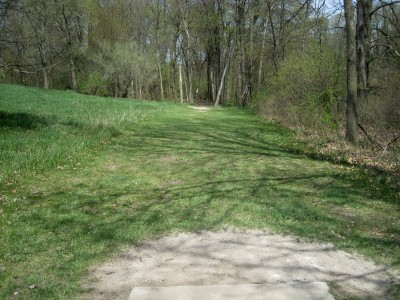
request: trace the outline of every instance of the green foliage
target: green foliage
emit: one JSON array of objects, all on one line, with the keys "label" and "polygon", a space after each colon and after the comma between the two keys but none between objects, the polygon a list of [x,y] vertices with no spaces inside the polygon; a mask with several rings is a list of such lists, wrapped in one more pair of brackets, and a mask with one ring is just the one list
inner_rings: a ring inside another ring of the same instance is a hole
[{"label": "green foliage", "polygon": [[102,87],[99,92],[117,97],[127,97],[130,92],[129,89],[133,88],[137,90],[145,86],[151,85],[157,78],[156,70],[157,70],[155,59],[143,54],[135,43],[131,42],[123,42],[111,43],[103,41],[98,44],[98,51],[94,54],[92,58],[95,65],[102,73],[101,80],[99,80],[100,74],[97,73],[93,80],[101,82]]},{"label": "green foliage", "polygon": [[2,68],[0,68],[0,83],[6,83],[7,81],[7,77],[5,73],[5,70]]},{"label": "green foliage", "polygon": [[282,65],[277,75],[271,79],[270,85],[266,91],[265,95],[260,94],[257,98],[264,97],[264,105],[277,108],[276,113],[287,122],[313,128],[324,127],[335,128],[338,123],[338,119],[340,112],[340,100],[343,95],[345,86],[343,81],[345,68],[344,67],[344,59],[336,54],[334,51],[326,47],[318,47],[305,50],[304,52],[297,51],[292,53],[285,61]]},{"label": "green foliage", "polygon": [[109,96],[110,94],[107,87],[108,87],[108,83],[106,79],[97,71],[93,71],[88,74],[86,80],[82,81],[81,84],[80,91],[81,91],[86,94],[101,96]]}]

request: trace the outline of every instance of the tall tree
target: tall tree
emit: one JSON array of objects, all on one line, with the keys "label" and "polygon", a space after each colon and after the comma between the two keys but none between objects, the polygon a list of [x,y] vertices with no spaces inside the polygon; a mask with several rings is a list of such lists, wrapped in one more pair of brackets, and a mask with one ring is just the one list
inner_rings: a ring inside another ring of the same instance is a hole
[{"label": "tall tree", "polygon": [[366,102],[368,86],[370,52],[371,36],[370,37],[371,27],[371,16],[372,0],[357,0],[357,17],[356,36],[357,58],[358,97],[359,101]]},{"label": "tall tree", "polygon": [[356,40],[355,41],[356,33],[354,15],[354,8],[351,0],[344,0],[344,5],[346,25],[346,39],[347,51],[346,55],[347,59],[347,92],[346,125],[346,138],[351,142],[357,141],[358,136],[358,126],[357,103],[357,73]]},{"label": "tall tree", "polygon": [[75,92],[78,86],[77,82],[76,67],[75,58],[79,50],[82,39],[82,26],[81,21],[82,13],[78,4],[77,0],[68,0],[60,3],[55,0],[55,19],[57,23],[63,39],[66,55],[69,61],[71,83],[71,87]]},{"label": "tall tree", "polygon": [[55,55],[54,50],[58,48],[53,43],[54,36],[52,31],[53,27],[50,3],[44,0],[33,1],[27,0],[24,4],[23,10],[33,32],[34,38],[34,43],[36,47],[41,67],[41,71],[43,76],[43,87],[48,90],[49,86],[49,73],[51,69],[51,58]]}]

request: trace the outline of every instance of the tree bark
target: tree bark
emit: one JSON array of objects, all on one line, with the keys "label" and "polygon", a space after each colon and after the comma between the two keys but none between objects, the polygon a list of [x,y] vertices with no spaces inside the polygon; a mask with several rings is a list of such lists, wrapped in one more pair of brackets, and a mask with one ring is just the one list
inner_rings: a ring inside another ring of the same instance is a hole
[{"label": "tree bark", "polygon": [[186,21],[184,17],[182,20],[184,26],[185,34],[186,32],[187,44],[187,53],[186,58],[187,76],[188,84],[189,88],[187,97],[189,102],[193,104],[193,91],[192,72],[191,51],[191,39],[187,22]]},{"label": "tree bark", "polygon": [[357,51],[357,74],[358,100],[365,104],[367,98],[369,65],[370,37],[370,11],[372,7],[372,0],[357,0],[357,24],[356,29]]},{"label": "tree bark", "polygon": [[272,7],[271,0],[269,0],[268,2],[267,0],[268,17],[271,29],[272,37],[273,52],[273,56],[274,70],[276,74],[278,71],[278,44],[276,34],[276,32],[273,20]]},{"label": "tree bark", "polygon": [[49,84],[48,75],[46,67],[43,67],[43,86],[45,90],[49,89]]},{"label": "tree bark", "polygon": [[[246,80],[245,71],[245,54],[243,37],[244,33],[244,25],[245,19],[244,21],[245,9],[245,1],[241,0],[237,2],[236,8],[237,12],[237,36],[239,52],[239,59],[238,82],[238,87],[237,85],[238,92],[238,96],[239,96],[242,90],[243,85],[245,85],[244,82]],[[237,100],[240,101],[240,99]]]},{"label": "tree bark", "polygon": [[358,137],[357,124],[358,124],[357,107],[357,68],[356,41],[355,39],[356,33],[354,21],[354,10],[351,0],[344,0],[344,4],[346,24],[346,34],[347,54],[346,52],[347,60],[347,97],[346,120],[346,139],[351,142],[356,142]]},{"label": "tree bark", "polygon": [[73,91],[77,91],[77,86],[76,73],[74,61],[72,57],[70,59],[71,78],[72,87]]},{"label": "tree bark", "polygon": [[267,29],[267,25],[265,24],[264,23],[264,27],[262,41],[260,56],[259,64],[258,77],[258,90],[261,90],[263,79],[263,67],[264,53],[266,38]]},{"label": "tree bark", "polygon": [[369,88],[370,84],[370,71],[371,51],[371,42],[372,44],[371,37],[371,30],[372,32],[371,23],[371,15],[370,13],[372,9],[373,1],[374,0],[366,0],[366,4],[365,11],[366,12],[365,19],[365,29],[366,27],[365,36],[365,49],[366,69],[366,80],[367,88]]},{"label": "tree bark", "polygon": [[160,92],[161,100],[164,100],[164,94],[163,79],[161,69],[160,56],[158,51],[158,61],[157,63],[159,76],[160,84]]},{"label": "tree bark", "polygon": [[179,80],[180,96],[180,102],[182,103],[184,102],[183,93],[183,86],[182,69],[181,64],[179,64]]},{"label": "tree bark", "polygon": [[215,103],[215,106],[218,106],[220,102],[222,91],[224,83],[226,72],[228,68],[229,60],[225,66],[222,76],[218,92]]}]

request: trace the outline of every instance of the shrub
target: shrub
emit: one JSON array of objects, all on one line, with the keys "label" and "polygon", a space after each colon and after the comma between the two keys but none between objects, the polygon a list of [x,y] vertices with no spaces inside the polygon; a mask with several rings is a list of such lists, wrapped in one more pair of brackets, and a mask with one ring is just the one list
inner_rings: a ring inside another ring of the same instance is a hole
[{"label": "shrub", "polygon": [[319,128],[323,127],[329,129],[338,127],[341,107],[340,108],[341,100],[344,96],[345,84],[345,63],[344,58],[328,48],[313,47],[303,52],[297,51],[288,56],[275,76],[271,78],[269,86],[263,92],[258,94],[258,108],[270,117],[274,119],[288,124],[310,128]]},{"label": "shrub", "polygon": [[95,71],[89,73],[86,79],[87,80],[82,79],[82,85],[80,89],[83,93],[88,94],[102,96],[108,96],[109,94],[108,89],[108,85],[107,80],[103,78],[99,72]]}]

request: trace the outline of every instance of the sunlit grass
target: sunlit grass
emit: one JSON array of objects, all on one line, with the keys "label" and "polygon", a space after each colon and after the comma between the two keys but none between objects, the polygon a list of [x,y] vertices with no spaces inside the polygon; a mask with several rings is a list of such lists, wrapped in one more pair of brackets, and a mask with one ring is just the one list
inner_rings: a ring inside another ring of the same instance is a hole
[{"label": "sunlit grass", "polygon": [[[83,114],[76,112],[64,115],[70,96],[77,102],[76,107],[99,101],[90,113],[93,119],[110,120],[100,128],[87,117],[79,126],[59,125],[61,129],[55,135],[56,125],[34,127],[29,129],[1,126],[0,131],[19,133],[21,141],[25,135],[43,136],[42,145],[53,145],[48,137],[71,134],[70,142],[64,147],[94,138],[87,153],[77,149],[71,160],[62,153],[62,159],[40,171],[25,168],[18,181],[5,186],[1,194],[0,279],[0,298],[9,298],[15,291],[24,299],[75,298],[80,296],[82,280],[86,278],[89,267],[116,254],[118,250],[157,235],[177,231],[215,230],[227,226],[243,228],[262,228],[329,242],[349,251],[356,251],[381,263],[391,264],[397,268],[400,263],[400,209],[399,194],[385,188],[385,182],[372,186],[362,170],[353,167],[310,158],[298,154],[301,150],[289,131],[276,125],[263,123],[249,111],[231,108],[215,108],[206,112],[199,112],[182,105],[125,101],[88,97],[68,92],[52,91],[59,102],[47,109],[45,104],[34,114],[43,115],[48,111],[53,124],[62,124],[66,118],[77,123]],[[126,117],[121,124],[108,107],[116,114],[142,112],[138,118]],[[26,93],[23,87],[1,86],[5,93]],[[15,104],[13,108],[3,106],[0,110],[9,113],[13,111],[24,112],[24,104]],[[107,134],[104,143],[96,147],[102,132],[115,131],[117,135]],[[8,134],[0,147],[14,141],[14,135]],[[41,135],[42,128],[47,128],[47,134]],[[1,172],[9,167],[2,163]],[[35,289],[28,289],[34,283]]]},{"label": "sunlit grass", "polygon": [[69,91],[59,91],[55,90],[45,91],[41,89],[8,85],[0,85],[0,162],[3,166],[0,170],[0,186],[14,181],[22,174],[52,169],[76,162],[79,157],[84,156],[86,152],[102,146],[128,126],[134,126],[140,121],[161,110],[161,106],[146,102],[85,96]]}]

